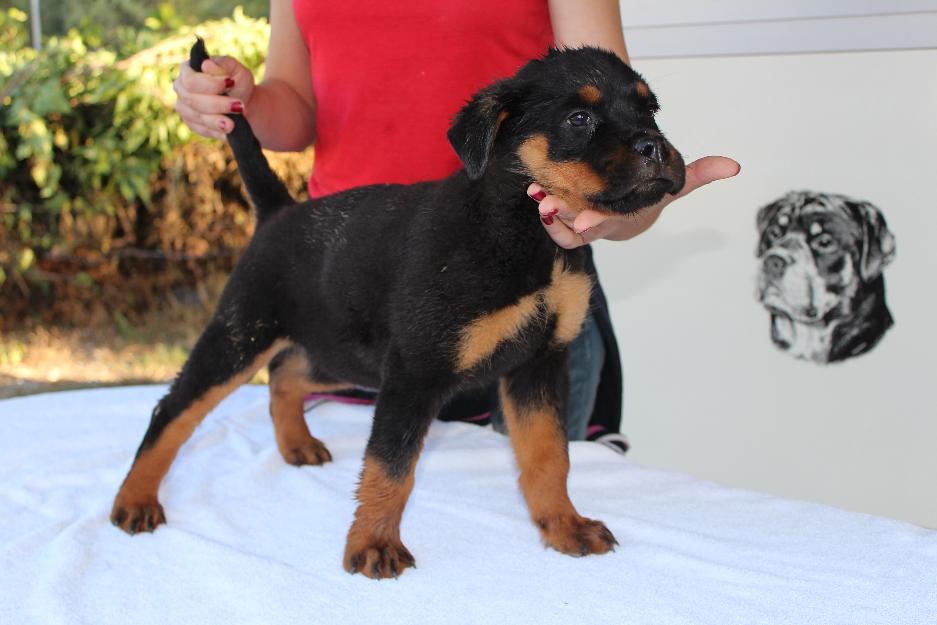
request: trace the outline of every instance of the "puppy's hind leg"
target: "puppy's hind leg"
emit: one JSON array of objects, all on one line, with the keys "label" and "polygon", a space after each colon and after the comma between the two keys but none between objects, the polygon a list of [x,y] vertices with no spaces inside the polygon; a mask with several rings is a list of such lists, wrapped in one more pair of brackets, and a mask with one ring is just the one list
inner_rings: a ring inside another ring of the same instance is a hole
[{"label": "puppy's hind leg", "polygon": [[274,426],[278,448],[285,461],[293,465],[320,465],[331,460],[331,455],[323,443],[311,434],[305,420],[303,406],[306,395],[315,392],[328,392],[349,389],[351,385],[335,381],[315,370],[305,350],[299,346],[293,346],[276,355],[270,365],[270,411]]},{"label": "puppy's hind leg", "polygon": [[110,517],[113,524],[132,534],[143,531],[151,531],[166,520],[157,496],[159,486],[179,449],[210,410],[235,389],[247,381],[278,352],[288,346],[288,341],[277,339],[269,329],[252,333],[245,324],[233,324],[215,316],[197,342],[189,358],[167,394],[159,401],[152,414],[151,420],[131,467],[115,499]]}]

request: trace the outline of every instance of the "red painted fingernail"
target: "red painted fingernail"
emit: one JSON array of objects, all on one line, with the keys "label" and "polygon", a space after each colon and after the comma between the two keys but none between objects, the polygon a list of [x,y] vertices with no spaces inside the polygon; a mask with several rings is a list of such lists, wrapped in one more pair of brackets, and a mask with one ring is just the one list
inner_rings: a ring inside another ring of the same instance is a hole
[{"label": "red painted fingernail", "polygon": [[541,215],[540,218],[543,224],[548,226],[553,224],[555,218],[551,215]]},{"label": "red painted fingernail", "polygon": [[546,196],[546,193],[542,190],[534,194],[530,195],[531,198],[538,202],[542,201]]},{"label": "red painted fingernail", "polygon": [[555,216],[558,214],[559,210],[558,208],[554,208],[548,213],[550,217]]},{"label": "red painted fingernail", "polygon": [[232,78],[228,77],[224,78],[224,83],[225,89],[229,89],[234,86],[235,82]]},{"label": "red painted fingernail", "polygon": [[236,101],[231,104],[230,107],[231,112],[236,113],[242,113],[243,111],[243,104],[240,102]]}]

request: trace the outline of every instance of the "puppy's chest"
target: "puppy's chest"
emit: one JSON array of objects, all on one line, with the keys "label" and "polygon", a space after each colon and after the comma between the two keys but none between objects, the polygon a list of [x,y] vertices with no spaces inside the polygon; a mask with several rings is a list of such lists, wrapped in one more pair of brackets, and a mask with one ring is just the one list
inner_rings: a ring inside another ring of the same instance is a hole
[{"label": "puppy's chest", "polygon": [[554,263],[550,281],[546,286],[518,298],[516,302],[502,308],[478,316],[460,328],[455,357],[458,371],[465,372],[485,363],[502,348],[513,348],[517,351],[531,351],[547,343],[559,347],[565,346],[578,336],[589,307],[590,296],[593,282],[585,272],[567,269],[561,260]]}]

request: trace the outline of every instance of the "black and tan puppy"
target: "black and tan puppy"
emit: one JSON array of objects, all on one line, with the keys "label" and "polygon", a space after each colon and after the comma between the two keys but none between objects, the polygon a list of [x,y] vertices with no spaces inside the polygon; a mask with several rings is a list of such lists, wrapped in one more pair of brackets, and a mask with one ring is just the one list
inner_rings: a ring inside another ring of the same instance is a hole
[{"label": "black and tan puppy", "polygon": [[757,219],[759,233],[758,258],[762,260],[759,278],[758,297],[771,314],[771,339],[779,348],[798,358],[824,363],[839,361],[865,353],[874,347],[893,323],[885,298],[884,268],[894,257],[895,241],[880,211],[870,203],[851,199],[841,195],[803,191],[790,193],[760,210]]},{"label": "black and tan puppy", "polygon": [[[563,424],[567,394],[566,349],[577,335],[587,311],[592,280],[584,271],[584,251],[559,249],[546,234],[524,189],[534,180],[575,207],[629,214],[681,189],[686,171],[681,157],[661,135],[653,119],[658,103],[640,77],[610,52],[587,48],[551,53],[526,65],[513,77],[479,92],[455,118],[448,136],[466,169],[440,181],[410,185],[371,185],[296,205],[269,168],[245,120],[237,115],[230,143],[258,214],[258,230],[230,278],[213,317],[167,395],[157,405],[137,455],[113,505],[112,522],[131,533],[150,530],[166,520],[156,492],[177,451],[210,409],[262,367],[270,362],[271,410],[278,447],[289,464],[321,464],[331,458],[323,443],[311,435],[304,420],[303,398],[307,393],[356,385],[380,389],[357,494],[359,505],[347,538],[343,567],[375,578],[395,576],[415,562],[398,535],[401,515],[413,485],[414,468],[425,433],[443,403],[457,391],[500,380],[500,394],[520,472],[520,483],[532,517],[549,546],[574,556],[608,552],[616,541],[603,523],[580,516],[567,495],[568,454]],[[193,50],[192,67],[199,68],[206,52],[199,42]]]}]

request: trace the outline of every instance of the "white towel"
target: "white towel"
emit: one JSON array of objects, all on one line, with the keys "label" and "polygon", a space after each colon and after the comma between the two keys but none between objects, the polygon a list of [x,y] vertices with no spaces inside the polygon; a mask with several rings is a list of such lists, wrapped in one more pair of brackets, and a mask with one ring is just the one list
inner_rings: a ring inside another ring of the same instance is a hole
[{"label": "white towel", "polygon": [[77,623],[100,625],[231,624],[473,624],[711,624],[937,625],[937,533],[890,520],[728,488],[681,475],[640,467],[596,443],[571,443],[570,495],[583,515],[604,520],[622,545],[612,554],[574,559],[543,547],[516,485],[516,470],[507,438],[468,424],[433,424],[417,469],[415,488],[402,521],[402,538],[418,561],[397,580],[376,581],[345,573],[341,565],[344,541],[354,510],[353,494],[370,425],[371,408],[326,404],[307,414],[312,432],[327,444],[335,460],[323,467],[287,466],[277,452],[267,411],[267,389],[243,387],[211,414],[181,451],[160,491],[168,522],[153,533],[130,537],[109,524],[110,505],[164,387],[139,387],[50,394],[0,401],[0,621],[3,625]]}]

